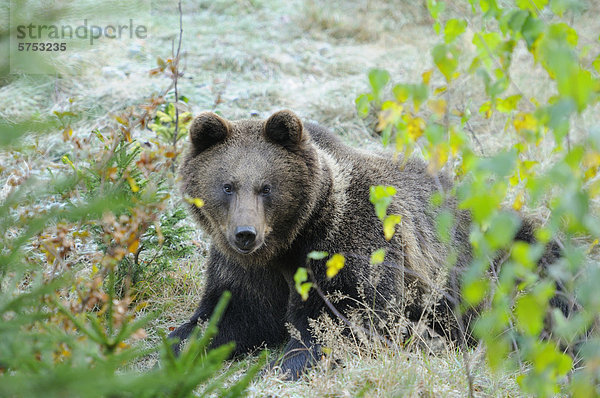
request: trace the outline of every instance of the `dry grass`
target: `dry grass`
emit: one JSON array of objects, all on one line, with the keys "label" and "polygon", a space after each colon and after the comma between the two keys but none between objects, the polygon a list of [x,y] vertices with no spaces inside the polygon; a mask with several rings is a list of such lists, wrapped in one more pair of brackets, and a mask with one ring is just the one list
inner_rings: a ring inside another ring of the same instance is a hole
[{"label": "dry grass", "polygon": [[[179,84],[179,91],[188,97],[192,112],[210,109],[222,112],[227,118],[264,117],[281,108],[291,108],[303,117],[330,127],[350,144],[377,149],[371,126],[357,117],[353,98],[367,90],[366,72],[373,67],[388,69],[396,82],[416,82],[423,71],[432,67],[429,49],[438,40],[431,29],[424,3],[362,0],[324,2],[296,0],[284,3],[271,0],[185,1],[183,9],[184,38],[183,42],[185,73]],[[84,116],[73,125],[76,135],[87,136],[93,128],[101,127],[112,114],[131,104],[138,103],[166,87],[169,82],[163,79],[149,77],[145,65],[156,56],[168,57],[178,26],[176,7],[166,3],[152,9],[152,47],[139,50],[134,57],[116,42],[102,43],[91,52],[79,54],[76,63],[77,74],[59,76],[19,76],[0,89],[0,117],[15,120],[39,113],[71,109]],[[299,382],[284,382],[272,374],[259,378],[250,387],[251,396],[465,396],[467,389],[463,358],[459,352],[449,349],[434,356],[417,351],[396,352],[373,344],[367,352],[350,342],[340,348],[336,354],[343,361],[335,368],[326,360]],[[207,242],[199,233],[199,253],[195,258],[179,259],[170,283],[157,282],[147,286],[152,297],[148,308],[166,307],[165,315],[148,330],[147,345],[158,342],[158,332],[179,324],[190,315],[199,300],[202,284],[202,270]],[[21,150],[0,154],[0,187],[17,174],[38,173],[48,167],[61,168],[61,154],[77,151],[55,134],[38,138],[35,154]],[[513,373],[491,375],[484,363],[481,350],[473,350],[470,357],[478,396],[517,396],[518,392]],[[470,127],[484,145],[481,149],[486,155],[514,144],[514,137],[504,132],[504,121],[495,117],[489,121],[476,114]],[[539,99],[546,98],[551,90],[539,67],[529,63],[524,49],[519,49],[514,60],[513,77],[518,87],[534,90]],[[482,101],[480,81],[462,76],[447,95],[458,109],[469,104],[475,114]],[[596,5],[576,22],[583,46],[598,38],[600,6]],[[573,139],[596,123],[599,109],[595,107],[578,118]],[[547,167],[551,148],[547,143],[535,154]],[[97,59],[116,56],[116,68],[107,71]],[[466,15],[467,7],[452,5],[449,12]],[[154,366],[156,357],[137,364],[142,369]],[[466,45],[471,41],[468,31],[464,38]]]}]

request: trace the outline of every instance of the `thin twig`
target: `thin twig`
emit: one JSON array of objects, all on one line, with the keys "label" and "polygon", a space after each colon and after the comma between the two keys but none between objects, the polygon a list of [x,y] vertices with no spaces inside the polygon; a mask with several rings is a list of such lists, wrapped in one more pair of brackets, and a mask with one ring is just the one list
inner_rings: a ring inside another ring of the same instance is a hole
[{"label": "thin twig", "polygon": [[173,61],[172,66],[175,99],[174,103],[175,109],[175,124],[173,136],[173,151],[174,155],[172,165],[171,163],[171,168],[174,173],[175,169],[175,162],[177,155],[177,144],[179,133],[179,120],[178,97],[178,85],[179,69],[180,53],[183,33],[182,16],[182,10],[181,1],[178,2],[179,22],[179,32],[178,45],[176,53],[172,56]]},{"label": "thin twig", "polygon": [[486,156],[484,148],[471,125],[469,121],[466,121],[465,125],[466,129],[471,135],[477,145],[482,156],[484,157]]}]

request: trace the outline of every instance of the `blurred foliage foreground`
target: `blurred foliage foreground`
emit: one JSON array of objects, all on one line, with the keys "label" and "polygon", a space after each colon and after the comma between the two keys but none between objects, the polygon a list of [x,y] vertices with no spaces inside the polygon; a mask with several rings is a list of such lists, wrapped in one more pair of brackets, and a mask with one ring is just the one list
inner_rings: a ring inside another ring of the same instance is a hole
[{"label": "blurred foliage foreground", "polygon": [[[365,117],[375,111],[384,145],[394,144],[398,153],[420,152],[428,161],[432,173],[450,164],[460,179],[454,191],[443,194],[457,196],[461,207],[471,211],[473,218],[471,237],[475,258],[463,276],[463,300],[457,311],[484,304],[485,310],[473,330],[485,345],[491,369],[519,369],[518,383],[524,392],[544,397],[563,392],[583,397],[597,395],[600,375],[600,345],[594,328],[600,308],[600,269],[593,259],[600,234],[600,220],[594,210],[600,195],[600,125],[574,138],[572,120],[597,105],[600,93],[600,54],[597,46],[579,44],[577,31],[564,20],[578,4],[567,0],[517,0],[508,7],[491,0],[470,1],[473,15],[469,18],[444,18],[444,1],[426,1],[440,42],[431,51],[435,68],[424,72],[422,82],[391,85],[389,72],[375,69],[368,74],[372,91],[356,98],[358,113]],[[195,389],[227,396],[240,395],[264,361],[264,356],[241,378],[231,379],[238,368],[221,369],[232,347],[228,345],[206,352],[205,348],[228,297],[224,297],[210,326],[177,360],[170,354],[168,341],[148,349],[135,341],[146,336],[145,326],[160,314],[144,311],[147,282],[170,268],[167,259],[187,254],[177,239],[189,232],[177,225],[183,213],[165,211],[174,180],[173,171],[191,115],[183,111],[186,99],[169,91],[114,116],[112,123],[83,139],[73,135],[71,124],[78,116],[70,111],[55,113],[52,118],[14,123],[0,121],[0,144],[3,150],[36,150],[37,133],[61,130],[64,140],[80,150],[76,156],[63,155],[63,168],[39,178],[14,176],[7,183],[10,188],[0,204],[0,396],[189,396]],[[485,117],[504,118],[503,134],[510,135],[514,147],[484,159],[471,147],[471,109],[475,104],[452,104],[451,92],[458,79],[466,76],[481,81],[484,101],[475,108]],[[543,68],[555,94],[541,99],[517,86],[511,76],[511,60],[521,44],[534,62]],[[536,231],[537,244],[512,243],[520,221],[505,204],[517,210],[548,208],[547,222]],[[385,200],[395,190],[374,186],[372,197],[388,238],[401,218],[385,214]],[[564,256],[543,275],[535,265],[545,243],[558,238]],[[555,282],[577,310],[568,319],[548,304],[556,289]],[[163,75],[177,83],[179,58],[175,56],[159,63],[151,75]],[[162,368],[141,373],[131,364],[158,350]],[[552,163],[545,168],[535,156],[536,150],[552,139]],[[501,251],[509,254],[499,274],[490,274],[490,261]],[[453,223],[451,214],[444,214],[437,221],[441,240]],[[344,265],[343,258],[331,257],[331,277]],[[471,35],[475,55],[461,44],[466,33]],[[298,284],[302,294],[307,295],[310,288],[300,274]],[[548,319],[553,328],[551,336],[541,337]],[[153,137],[145,142],[139,131],[152,131]],[[445,202],[442,196],[434,198],[432,206]]]},{"label": "blurred foliage foreground", "polygon": [[[5,184],[9,189],[0,203],[0,324],[0,397],[32,397],[163,396],[184,397],[196,392],[232,397],[240,395],[265,361],[264,355],[243,377],[236,376],[243,364],[224,370],[223,366],[233,347],[228,345],[206,352],[207,344],[216,332],[217,321],[229,298],[224,295],[205,334],[191,343],[179,358],[174,358],[165,335],[151,348],[135,342],[147,337],[146,325],[160,316],[160,310],[149,311],[144,301],[161,278],[168,278],[172,260],[190,252],[189,230],[177,223],[185,217],[183,209],[168,210],[167,204],[174,181],[174,165],[191,118],[190,113],[178,110],[185,105],[185,96],[174,101],[170,83],[169,89],[145,103],[125,109],[102,128],[85,135],[74,134],[72,126],[81,116],[68,110],[54,113],[51,117],[14,123],[0,123],[0,144],[7,157],[25,152],[48,157],[43,140],[61,135],[67,150],[42,176],[26,176],[16,170]],[[178,69],[178,57],[158,61],[160,65],[149,73],[154,76],[166,76],[173,84],[181,73]],[[135,369],[135,363],[158,351],[160,365],[145,373]],[[139,136],[144,132],[151,135],[147,141]]]},{"label": "blurred foliage foreground", "polygon": [[[435,69],[423,71],[421,82],[390,85],[390,74],[384,70],[372,70],[369,75],[371,90],[356,99],[358,113],[365,117],[376,111],[383,144],[394,145],[397,153],[419,152],[427,159],[432,173],[450,165],[459,181],[454,191],[442,195],[457,195],[461,208],[470,210],[473,220],[470,237],[474,252],[474,260],[463,276],[461,311],[484,304],[485,310],[474,326],[474,334],[485,343],[488,362],[492,370],[515,369],[520,373],[517,380],[523,392],[540,396],[568,393],[580,397],[598,396],[600,375],[600,343],[596,329],[600,307],[600,272],[597,249],[600,230],[598,214],[600,195],[600,123],[597,106],[600,96],[600,36],[580,43],[580,33],[565,21],[576,19],[586,3],[563,0],[518,0],[507,2],[492,0],[469,0],[472,15],[466,18],[444,18],[445,2],[428,0],[427,5],[434,22],[434,29],[440,40],[431,50]],[[490,157],[480,157],[482,149],[472,124],[472,107],[486,120],[502,120],[504,128],[497,133],[509,138],[513,146]],[[514,212],[530,209],[544,212],[545,223],[535,231],[537,244],[512,243],[520,221]],[[541,90],[533,84],[519,86],[511,74],[520,72],[511,66],[518,53],[522,61],[524,53],[549,87]],[[546,271],[535,266],[546,244],[552,240],[559,243],[563,257]],[[455,104],[451,95],[465,85],[464,80],[481,88],[473,98],[482,98],[480,103]],[[563,298],[574,311],[568,318],[549,304],[557,289]],[[453,223],[452,215],[442,213],[437,221],[440,238],[444,239]],[[505,262],[497,276],[490,265],[499,253],[507,253]],[[583,128],[574,124],[591,117],[593,121]],[[443,202],[443,197],[433,199],[433,207]],[[551,95],[540,95],[544,91],[551,91]],[[547,158],[539,158],[545,149]]]}]

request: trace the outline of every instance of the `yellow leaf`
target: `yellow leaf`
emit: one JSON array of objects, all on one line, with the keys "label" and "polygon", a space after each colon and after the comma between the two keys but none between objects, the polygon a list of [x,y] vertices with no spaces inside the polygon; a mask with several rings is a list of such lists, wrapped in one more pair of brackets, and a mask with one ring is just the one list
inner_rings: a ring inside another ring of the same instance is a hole
[{"label": "yellow leaf", "polygon": [[444,143],[435,146],[428,165],[428,171],[430,174],[434,174],[442,168],[447,161],[449,156],[449,149],[448,144]]},{"label": "yellow leaf", "polygon": [[600,180],[596,180],[596,181],[590,184],[589,190],[590,196],[594,197],[599,196],[600,196]]},{"label": "yellow leaf", "polygon": [[385,256],[385,250],[383,249],[379,249],[375,251],[374,251],[371,256],[370,263],[373,265],[381,264],[384,260]]},{"label": "yellow leaf", "polygon": [[402,103],[406,102],[410,96],[410,92],[407,86],[403,85],[399,85],[394,88],[394,94],[397,101],[397,102]]},{"label": "yellow leaf", "polygon": [[203,206],[204,206],[204,202],[202,199],[198,198],[185,197],[185,200],[189,203],[194,205],[199,208]]},{"label": "yellow leaf", "polygon": [[519,93],[518,95],[513,95],[506,98],[505,99],[499,98],[496,101],[496,109],[501,112],[508,113],[515,110],[522,97]]},{"label": "yellow leaf", "polygon": [[107,169],[106,170],[106,175],[109,179],[114,181],[116,178],[118,170],[117,167],[111,167]]},{"label": "yellow leaf", "polygon": [[63,130],[63,140],[66,141],[73,135],[73,131],[71,127],[68,127]]},{"label": "yellow leaf", "polygon": [[70,165],[73,169],[74,170],[76,171],[76,169],[74,165],[67,155],[63,155],[62,159],[63,163]]},{"label": "yellow leaf", "polygon": [[399,215],[391,214],[386,217],[383,222],[383,226],[384,234],[386,240],[391,240],[395,232],[395,226],[399,223],[401,222],[401,216]]},{"label": "yellow leaf", "polygon": [[330,279],[332,278],[344,267],[345,263],[345,259],[343,255],[336,253],[326,262],[326,266],[327,268],[326,273],[328,278]]},{"label": "yellow leaf", "polygon": [[383,131],[387,126],[391,124],[395,124],[397,120],[402,114],[403,110],[403,106],[395,102],[391,101],[387,101],[382,104],[382,110],[378,116],[378,123],[376,129],[378,131]]},{"label": "yellow leaf", "polygon": [[518,113],[513,122],[516,132],[520,133],[525,130],[531,131],[535,131],[537,129],[538,123],[537,119],[532,115],[528,113]]},{"label": "yellow leaf", "polygon": [[140,243],[138,239],[135,239],[128,247],[128,251],[131,253],[135,253],[137,250],[139,246],[139,242]]},{"label": "yellow leaf", "polygon": [[429,71],[425,71],[422,75],[423,83],[426,85],[428,85],[431,79],[431,78],[433,71],[434,70],[427,70]]},{"label": "yellow leaf", "polygon": [[594,248],[594,247],[598,245],[599,241],[598,239],[595,239],[591,244],[586,253],[587,254],[591,253],[591,252]]},{"label": "yellow leaf", "polygon": [[582,163],[585,170],[584,176],[586,181],[596,176],[600,167],[600,153],[594,152],[588,152],[584,157]]},{"label": "yellow leaf", "polygon": [[117,115],[117,116],[114,117],[117,122],[125,126],[128,126],[129,123],[127,119],[125,119],[122,117]]},{"label": "yellow leaf", "polygon": [[491,103],[490,101],[487,101],[483,103],[479,109],[479,112],[483,114],[485,118],[490,118],[492,114],[492,110]]},{"label": "yellow leaf", "polygon": [[587,181],[595,177],[598,173],[598,167],[591,167],[587,169],[584,174],[584,180]]},{"label": "yellow leaf", "polygon": [[429,100],[428,104],[431,110],[440,117],[444,115],[446,111],[446,101],[443,99],[439,99],[437,100]]},{"label": "yellow leaf", "polygon": [[135,193],[139,191],[139,187],[135,181],[132,177],[128,176],[127,179],[128,182],[132,191],[133,192]]},{"label": "yellow leaf", "polygon": [[453,128],[451,129],[450,140],[450,149],[453,156],[457,156],[464,144],[464,137],[459,134],[455,132]]},{"label": "yellow leaf", "polygon": [[514,203],[513,204],[513,208],[518,211],[519,210],[521,209],[524,203],[524,196],[522,192],[520,192],[515,199]]},{"label": "yellow leaf", "polygon": [[415,142],[423,133],[425,128],[425,124],[424,120],[418,117],[409,117],[407,123],[407,132],[410,138]]}]

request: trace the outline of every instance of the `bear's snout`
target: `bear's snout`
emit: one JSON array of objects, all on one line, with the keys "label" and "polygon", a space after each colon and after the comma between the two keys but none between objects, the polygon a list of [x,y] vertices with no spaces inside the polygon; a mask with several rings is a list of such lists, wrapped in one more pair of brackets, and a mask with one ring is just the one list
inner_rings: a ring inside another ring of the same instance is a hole
[{"label": "bear's snout", "polygon": [[252,226],[238,226],[235,230],[235,244],[238,249],[243,252],[246,253],[250,252],[256,240],[256,229]]}]

